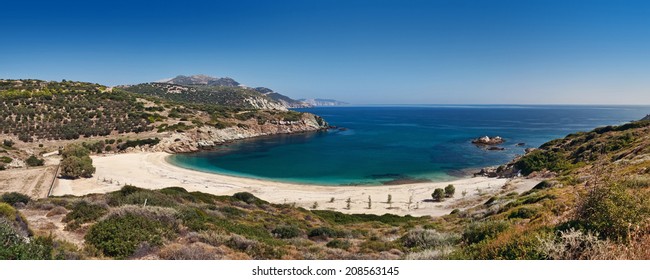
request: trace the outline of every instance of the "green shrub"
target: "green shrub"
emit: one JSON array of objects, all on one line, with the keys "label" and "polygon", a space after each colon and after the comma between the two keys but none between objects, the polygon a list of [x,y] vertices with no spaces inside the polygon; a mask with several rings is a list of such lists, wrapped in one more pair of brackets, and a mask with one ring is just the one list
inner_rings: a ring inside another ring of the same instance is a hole
[{"label": "green shrub", "polygon": [[11,158],[6,156],[2,156],[1,158],[0,156],[0,162],[4,163],[8,163],[7,164],[12,162],[14,160]]},{"label": "green shrub", "polygon": [[436,188],[432,194],[431,196],[432,196],[433,201],[438,202],[440,202],[444,200],[445,195],[445,191],[441,188]]},{"label": "green shrub", "polygon": [[162,245],[164,237],[170,238],[174,236],[175,232],[171,230],[168,226],[159,221],[149,219],[143,216],[130,213],[122,216],[115,216],[99,222],[93,225],[89,230],[85,237],[85,241],[101,251],[104,255],[120,259],[125,259],[132,255],[138,247],[145,243],[152,246],[157,246]]},{"label": "green shrub", "polygon": [[12,140],[6,139],[4,140],[3,141],[3,145],[10,148],[11,147],[15,144]]},{"label": "green shrub", "polygon": [[272,230],[272,233],[275,237],[283,239],[287,239],[294,238],[298,237],[302,235],[302,231],[296,226],[287,225],[283,226],[279,226]]},{"label": "green shrub", "polygon": [[28,204],[31,200],[29,196],[20,193],[14,192],[9,192],[11,193],[6,193],[1,196],[0,197],[0,201],[4,202],[10,205],[13,205],[19,202],[21,203]]},{"label": "green shrub", "polygon": [[318,238],[325,239],[337,237],[339,236],[339,233],[333,229],[332,229],[328,227],[318,227],[320,228],[315,228],[309,231],[308,236],[310,238]]},{"label": "green shrub", "polygon": [[480,242],[484,240],[496,237],[500,233],[508,229],[510,225],[504,221],[486,221],[484,222],[476,222],[469,224],[462,234],[462,239],[466,242],[470,244]]},{"label": "green shrub", "polygon": [[527,219],[533,218],[538,212],[537,210],[530,208],[522,207],[514,210],[508,215],[508,219],[512,219],[516,218]]},{"label": "green shrub", "polygon": [[454,196],[455,192],[455,188],[454,185],[450,184],[444,188],[445,196],[445,197],[449,198]]},{"label": "green shrub", "polygon": [[81,224],[98,220],[109,211],[104,207],[96,204],[91,204],[83,200],[73,205],[72,210],[64,217],[63,222],[70,223]]},{"label": "green shrub", "polygon": [[350,248],[351,246],[351,245],[350,241],[346,240],[338,239],[333,239],[326,244],[326,247],[330,248],[334,248],[346,250]]},{"label": "green shrub", "polygon": [[10,221],[14,221],[16,218],[16,214],[17,212],[15,208],[14,208],[10,205],[6,203],[0,203],[0,218],[4,217],[6,220]]},{"label": "green shrub", "polygon": [[521,171],[523,175],[528,175],[533,172],[537,171],[541,171],[546,169],[552,171],[557,172],[565,170],[569,168],[570,164],[563,155],[558,152],[549,151],[543,150],[536,150],[526,155],[517,161],[514,165]]},{"label": "green shrub", "polygon": [[44,242],[46,238],[27,239],[21,236],[11,224],[12,223],[0,216],[0,260],[47,260],[52,258],[52,247],[51,242]]},{"label": "green shrub", "polygon": [[186,208],[179,211],[179,216],[183,222],[183,224],[194,231],[197,231],[209,229],[209,223],[211,220],[209,215],[204,211],[200,209],[194,208]]},{"label": "green shrub", "polygon": [[244,202],[248,204],[258,204],[264,201],[256,197],[252,194],[248,192],[238,192],[233,195],[233,198]]},{"label": "green shrub", "polygon": [[60,166],[61,170],[61,175],[65,177],[72,178],[77,178],[81,177],[90,178],[94,174],[96,170],[92,164],[92,160],[89,156],[79,157],[73,156],[69,156],[64,158],[61,162]]},{"label": "green shrub", "polygon": [[593,188],[583,200],[579,202],[576,218],[577,223],[588,231],[596,232],[602,237],[614,239],[626,239],[631,228],[650,217],[650,199],[647,194],[636,192],[632,193],[619,184],[614,183],[607,186],[601,186]]},{"label": "green shrub", "polygon": [[368,222],[379,222],[390,225],[396,226],[415,221],[426,219],[427,218],[423,218],[413,217],[409,215],[404,216],[400,216],[392,214],[385,214],[380,216],[372,214],[347,214],[339,212],[327,210],[312,210],[311,212],[319,217],[328,221],[332,223],[341,224],[346,224]]},{"label": "green shrub", "polygon": [[44,164],[44,160],[42,159],[40,159],[33,155],[32,155],[28,158],[27,158],[25,162],[28,166],[33,166],[31,167],[38,166],[43,166]]}]

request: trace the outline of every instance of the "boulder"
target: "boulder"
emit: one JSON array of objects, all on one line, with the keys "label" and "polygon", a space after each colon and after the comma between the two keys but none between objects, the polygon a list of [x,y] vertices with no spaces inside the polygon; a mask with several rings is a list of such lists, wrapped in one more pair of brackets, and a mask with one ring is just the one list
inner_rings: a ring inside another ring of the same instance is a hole
[{"label": "boulder", "polygon": [[505,141],[504,139],[498,136],[492,137],[492,138],[488,136],[485,136],[471,140],[473,144],[482,145],[496,145],[504,143]]}]

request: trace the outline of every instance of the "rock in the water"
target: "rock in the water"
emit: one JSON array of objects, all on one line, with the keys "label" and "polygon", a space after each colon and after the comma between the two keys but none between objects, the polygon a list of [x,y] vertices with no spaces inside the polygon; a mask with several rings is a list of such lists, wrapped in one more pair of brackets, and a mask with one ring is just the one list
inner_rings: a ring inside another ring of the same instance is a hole
[{"label": "rock in the water", "polygon": [[521,142],[523,143],[517,143],[516,146],[524,146],[527,144],[525,143]]},{"label": "rock in the water", "polygon": [[486,150],[491,150],[491,151],[495,150],[499,151],[504,150],[506,149],[502,147],[501,147],[494,146],[490,147]]},{"label": "rock in the water", "polygon": [[491,138],[488,136],[482,136],[484,137],[477,138],[473,140],[472,141],[473,144],[482,145],[496,145],[504,143],[505,141],[504,139],[498,136]]}]

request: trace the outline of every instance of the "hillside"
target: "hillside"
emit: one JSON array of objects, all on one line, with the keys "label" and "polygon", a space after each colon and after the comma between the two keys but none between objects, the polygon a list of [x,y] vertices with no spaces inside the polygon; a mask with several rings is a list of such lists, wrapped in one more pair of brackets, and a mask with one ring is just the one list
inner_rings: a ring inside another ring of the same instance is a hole
[{"label": "hillside", "polygon": [[[37,80],[0,80],[0,138],[1,142],[0,151],[6,159],[0,162],[0,169],[23,167],[27,159],[32,156],[39,158],[42,154],[58,150],[62,146],[70,142],[84,141],[102,148],[96,152],[112,152],[119,150],[117,144],[131,140],[146,139],[159,139],[143,145],[150,149],[172,152],[187,152],[237,139],[281,133],[291,133],[324,129],[329,125],[321,118],[311,114],[288,111],[280,105],[245,89],[227,88],[233,95],[248,97],[239,103],[235,102],[216,105],[205,99],[198,98],[184,100],[130,92],[121,88],[108,88],[102,85],[72,81],[52,82]],[[276,106],[279,110],[255,109],[255,104],[265,108]],[[135,87],[157,91],[155,85]],[[175,87],[167,84],[154,84],[163,87]]]},{"label": "hillside", "polygon": [[[290,204],[270,204],[247,193],[239,193],[232,196],[214,196],[197,192],[189,193],[178,187],[152,191],[125,186],[119,192],[81,197],[55,197],[31,201],[14,194],[1,198],[9,204],[0,204],[4,217],[0,219],[0,241],[10,245],[0,249],[0,258],[53,258],[218,259],[564,259],[649,259],[650,253],[650,121],[640,121],[623,125],[598,128],[592,131],[572,134],[564,138],[551,141],[500,169],[514,168],[527,176],[546,179],[533,189],[523,193],[503,192],[474,207],[437,218],[360,215],[349,215],[331,211],[298,208]],[[30,236],[27,225],[35,234],[29,243],[11,236]]]},{"label": "hillside", "polygon": [[253,90],[243,88],[227,86],[191,85],[183,85],[163,83],[148,83],[131,86],[124,86],[118,87],[124,90],[133,93],[157,97],[173,101],[184,102],[200,103],[232,107],[255,109],[278,110],[286,111],[288,109],[280,103],[269,98]]},{"label": "hillside", "polygon": [[[251,104],[254,108],[265,109],[279,109],[275,103],[279,103],[286,108],[298,108],[311,107],[310,105],[300,101],[295,100],[291,98],[276,92],[268,88],[262,87],[251,88],[243,85],[231,78],[220,78],[203,75],[198,75],[186,76],[180,75],[173,78],[162,81],[165,83],[184,86],[196,87],[202,93],[190,92],[191,95],[201,94],[208,95],[215,95],[210,102],[223,105],[226,100],[230,102],[238,102],[242,104],[252,103],[249,101],[241,102],[241,100],[237,101],[237,96],[232,92],[240,93],[246,96],[250,100],[251,95],[257,98],[261,96],[271,100],[274,104],[269,107],[260,106],[259,104]],[[225,95],[225,99],[214,98],[220,95]],[[185,89],[185,94],[189,93]]]}]

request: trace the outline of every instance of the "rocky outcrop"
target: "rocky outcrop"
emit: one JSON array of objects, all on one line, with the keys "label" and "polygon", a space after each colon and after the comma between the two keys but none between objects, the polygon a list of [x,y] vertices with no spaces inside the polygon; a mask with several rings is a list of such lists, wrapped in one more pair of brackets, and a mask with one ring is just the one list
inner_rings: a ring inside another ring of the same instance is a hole
[{"label": "rocky outcrop", "polygon": [[640,120],[642,121],[649,121],[650,119],[650,115],[646,115],[645,117]]},{"label": "rocky outcrop", "polygon": [[483,137],[477,138],[472,140],[471,142],[474,144],[481,145],[498,145],[504,143],[505,141],[504,139],[498,136],[491,138],[489,136],[485,136]]},{"label": "rocky outcrop", "polygon": [[221,129],[210,126],[203,126],[183,132],[171,132],[163,137],[158,145],[150,149],[153,151],[163,151],[171,153],[178,153],[195,152],[204,149],[208,149],[231,141],[268,135],[298,133],[327,129],[330,126],[321,118],[312,114],[304,113],[299,121],[269,121],[261,125],[254,120],[240,124]]}]

